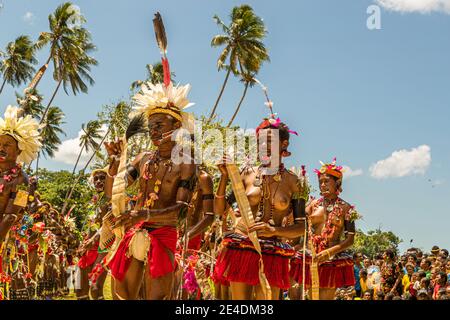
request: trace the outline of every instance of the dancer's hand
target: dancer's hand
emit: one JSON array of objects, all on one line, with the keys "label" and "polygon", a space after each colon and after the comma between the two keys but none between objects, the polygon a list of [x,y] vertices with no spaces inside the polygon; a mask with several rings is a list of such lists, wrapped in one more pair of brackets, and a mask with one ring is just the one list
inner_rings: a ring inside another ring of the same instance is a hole
[{"label": "dancer's hand", "polygon": [[123,144],[122,140],[116,139],[117,140],[107,143],[109,142],[105,142],[104,145],[108,155],[110,158],[116,156],[116,157],[121,155],[123,148]]},{"label": "dancer's hand", "polygon": [[321,252],[316,255],[316,260],[319,264],[324,262],[328,260],[329,260],[329,253],[328,255],[327,250],[325,250]]},{"label": "dancer's hand", "polygon": [[233,163],[230,157],[226,155],[224,155],[222,159],[222,163],[220,163],[218,164],[218,168],[222,176],[226,178],[227,176],[228,178],[228,172],[226,166],[228,164],[229,164]]},{"label": "dancer's hand", "polygon": [[251,226],[250,225],[249,232],[257,232],[258,236],[268,237],[272,237],[275,236],[276,229],[272,226],[267,223],[263,222],[258,222]]},{"label": "dancer's hand", "polygon": [[127,229],[144,220],[145,218],[141,213],[140,211],[132,210],[127,213],[123,214],[116,218],[115,217],[114,223],[112,227],[114,229],[121,227],[123,227]]}]

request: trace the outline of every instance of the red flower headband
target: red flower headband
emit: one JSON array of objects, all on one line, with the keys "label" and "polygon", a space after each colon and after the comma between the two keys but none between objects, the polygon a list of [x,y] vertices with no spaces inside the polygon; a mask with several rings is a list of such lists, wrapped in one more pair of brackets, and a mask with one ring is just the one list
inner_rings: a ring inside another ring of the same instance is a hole
[{"label": "red flower headband", "polygon": [[256,128],[256,133],[258,134],[261,129],[266,129],[271,127],[278,128],[282,125],[286,128],[288,132],[294,134],[298,136],[298,133],[295,131],[289,130],[289,129],[286,125],[281,122],[280,118],[274,119],[276,118],[265,118],[263,122]]},{"label": "red flower headband", "polygon": [[331,175],[340,179],[343,177],[343,167],[341,166],[337,166],[336,163],[336,158],[334,158],[332,163],[330,164],[326,164],[322,162],[321,161],[322,167],[319,169],[315,169],[314,172],[319,176],[322,174],[327,174]]}]

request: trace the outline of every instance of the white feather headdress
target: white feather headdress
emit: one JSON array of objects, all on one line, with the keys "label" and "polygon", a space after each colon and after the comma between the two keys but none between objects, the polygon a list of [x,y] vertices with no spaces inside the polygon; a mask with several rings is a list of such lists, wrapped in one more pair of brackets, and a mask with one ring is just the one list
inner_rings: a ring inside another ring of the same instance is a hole
[{"label": "white feather headdress", "polygon": [[133,115],[144,113],[149,117],[153,114],[160,113],[169,114],[181,122],[183,118],[183,110],[195,104],[194,103],[190,103],[187,97],[191,87],[190,84],[182,86],[178,85],[174,87],[171,81],[167,87],[162,83],[155,84],[148,82],[141,86],[141,92],[132,97],[136,104],[133,108]]},{"label": "white feather headdress", "polygon": [[35,159],[36,159],[41,145],[42,147],[40,134],[38,130],[39,128],[39,123],[29,115],[20,118],[18,115],[19,108],[14,106],[9,105],[6,109],[3,120],[1,117],[0,120],[0,135],[9,135],[15,139],[18,143],[18,146],[21,151],[16,162],[28,164]]}]

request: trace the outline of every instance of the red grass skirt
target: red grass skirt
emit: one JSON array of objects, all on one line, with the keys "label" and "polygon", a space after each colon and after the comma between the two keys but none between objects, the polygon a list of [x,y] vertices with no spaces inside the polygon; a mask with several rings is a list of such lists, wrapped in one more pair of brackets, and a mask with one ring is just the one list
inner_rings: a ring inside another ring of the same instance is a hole
[{"label": "red grass skirt", "polygon": [[[155,229],[148,229],[148,234],[151,238],[151,244],[148,253],[147,263],[149,267],[149,271],[152,278],[157,278],[165,275],[175,270],[176,264],[174,260],[173,262],[167,252],[169,251],[175,255],[177,239],[177,232],[176,228],[167,226]],[[108,265],[111,271],[112,276],[119,281],[123,281],[124,278],[132,257],[127,255],[130,243],[136,231],[149,227],[145,222],[139,224],[127,231],[120,244],[114,256]]]},{"label": "red grass skirt", "polygon": [[78,266],[82,269],[84,269],[94,264],[97,259],[98,255],[98,250],[99,242],[97,242],[94,246],[85,253],[80,259],[78,263]]},{"label": "red grass skirt", "polygon": [[[340,288],[355,285],[355,279],[354,275],[353,262],[352,258],[346,255],[342,255],[341,257],[337,256],[334,260],[327,261],[319,265],[318,269],[319,273],[319,284],[320,288]],[[291,258],[291,264],[290,275],[297,283],[302,284],[303,282],[303,253],[298,252],[292,260]],[[310,267],[312,259],[310,255],[306,255],[305,263],[306,261],[305,276],[306,280],[305,284],[306,288],[311,286],[311,278]]]},{"label": "red grass skirt", "polygon": [[201,234],[189,240],[188,245],[188,250],[193,250],[197,251],[200,250],[202,237],[202,234]]},{"label": "red grass skirt", "polygon": [[[222,243],[224,247],[217,260],[214,271],[214,275],[217,282],[241,282],[250,285],[257,285],[260,283],[259,276],[259,261],[260,257],[253,245],[247,236],[232,234],[225,237]],[[270,286],[286,289],[290,288],[289,271],[289,260],[294,254],[292,247],[286,244],[272,240],[260,240],[262,251],[262,255],[264,266],[264,271]]]}]

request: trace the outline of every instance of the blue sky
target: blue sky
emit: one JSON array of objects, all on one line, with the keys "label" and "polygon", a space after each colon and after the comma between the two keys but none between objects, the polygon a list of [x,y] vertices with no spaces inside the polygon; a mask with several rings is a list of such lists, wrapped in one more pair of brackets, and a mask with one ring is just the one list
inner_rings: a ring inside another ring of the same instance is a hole
[{"label": "blue sky", "polygon": [[[169,59],[177,81],[193,84],[190,99],[197,104],[191,109],[198,114],[210,112],[225,75],[215,68],[219,50],[210,47],[210,39],[220,31],[211,18],[216,13],[225,20],[234,5],[249,3],[263,19],[269,32],[265,41],[272,61],[264,65],[258,78],[267,86],[277,112],[301,136],[292,138],[290,149],[294,155],[286,161],[287,166],[307,164],[313,184],[317,184],[311,170],[319,166],[318,160],[329,161],[335,156],[341,164],[351,167],[355,175],[344,180],[343,198],[356,205],[365,218],[357,225],[364,230],[378,228],[395,232],[405,241],[400,248],[405,249],[410,239],[415,239],[413,244],[427,250],[435,244],[449,248],[450,144],[449,140],[450,64],[450,6],[448,0],[428,0],[429,6],[412,6],[405,0],[381,0],[381,30],[369,30],[366,25],[368,6],[377,2],[372,0],[350,1],[232,1],[206,0],[176,1],[172,0],[94,1],[74,1],[88,20],[87,24],[98,50],[94,53],[100,64],[92,72],[96,82],[87,95],[67,96],[62,90],[53,102],[66,112],[66,139],[76,138],[82,124],[93,119],[103,104],[112,103],[128,96],[131,81],[146,78],[145,64],[159,61],[159,52],[155,43],[151,19],[155,11],[160,11],[164,19],[169,42]],[[28,34],[35,40],[40,32],[48,30],[47,17],[62,1],[40,0],[0,0],[0,48],[21,34]],[[250,91],[237,120],[242,127],[255,127],[267,113],[261,89],[256,87]],[[218,109],[220,116],[228,120],[244,89],[239,81],[231,79]],[[39,86],[47,101],[55,86],[49,71]],[[15,104],[14,90],[8,86],[0,97],[2,111],[9,104]],[[72,168],[60,158],[41,161],[43,165],[55,170]],[[66,142],[65,149],[76,154],[76,140]],[[46,59],[48,52],[47,47],[38,54],[40,65]],[[370,170],[371,166],[383,160],[374,172]],[[391,158],[392,152],[403,150]],[[402,177],[392,176],[401,171]]]}]

